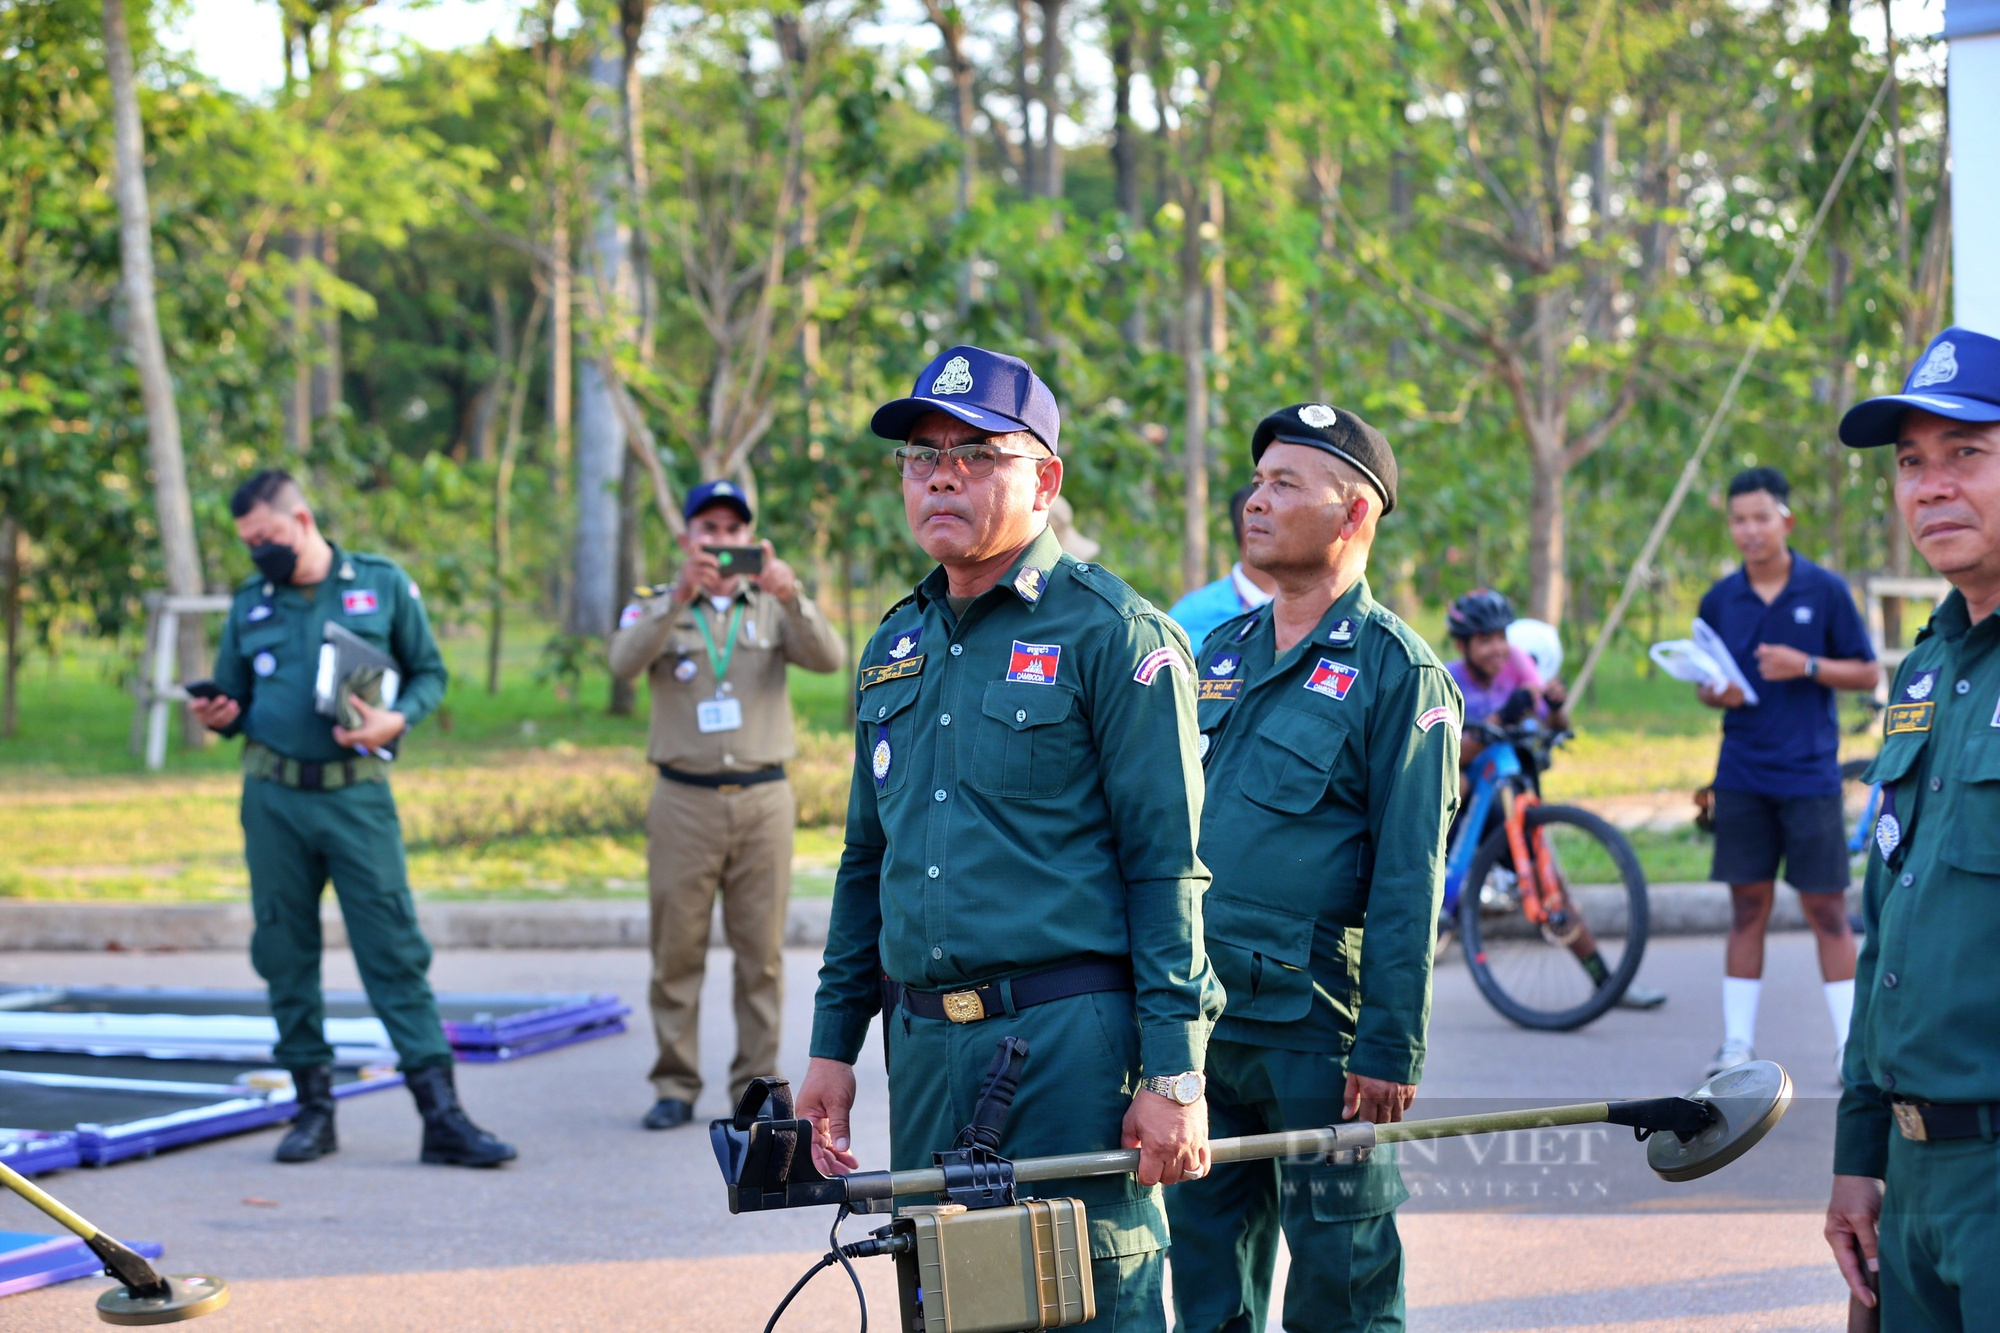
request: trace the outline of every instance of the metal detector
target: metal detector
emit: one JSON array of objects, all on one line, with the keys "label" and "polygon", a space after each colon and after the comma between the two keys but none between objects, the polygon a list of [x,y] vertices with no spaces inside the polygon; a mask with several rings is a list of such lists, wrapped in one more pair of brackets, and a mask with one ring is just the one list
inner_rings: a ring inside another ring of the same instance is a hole
[{"label": "metal detector", "polygon": [[[1018,1185],[1136,1171],[1137,1150],[1088,1152],[1008,1161],[974,1134],[978,1121],[930,1168],[824,1177],[811,1160],[812,1122],[796,1118],[789,1084],[779,1078],[754,1080],[731,1118],[712,1121],[710,1132],[734,1213],[833,1204],[847,1213],[891,1213],[898,1198],[910,1200],[872,1239],[834,1248],[822,1265],[883,1253],[896,1257],[903,1333],[1015,1333],[1074,1325],[1095,1317],[1087,1222],[1081,1200],[1016,1199]],[[1210,1141],[1214,1164],[1270,1159],[1323,1160],[1388,1143],[1599,1123],[1628,1126],[1645,1145],[1648,1166],[1664,1180],[1681,1184],[1710,1174],[1741,1158],[1777,1124],[1792,1102],[1792,1083],[1782,1066],[1760,1059],[1723,1071],[1684,1096],[1555,1106],[1380,1124],[1361,1122]]]},{"label": "metal detector", "polygon": [[106,1290],[97,1301],[98,1314],[104,1322],[127,1325],[151,1325],[189,1320],[222,1308],[229,1300],[228,1284],[219,1277],[202,1274],[163,1276],[143,1257],[99,1229],[9,1167],[0,1162],[0,1182],[79,1237],[104,1262],[107,1273],[124,1285]]}]

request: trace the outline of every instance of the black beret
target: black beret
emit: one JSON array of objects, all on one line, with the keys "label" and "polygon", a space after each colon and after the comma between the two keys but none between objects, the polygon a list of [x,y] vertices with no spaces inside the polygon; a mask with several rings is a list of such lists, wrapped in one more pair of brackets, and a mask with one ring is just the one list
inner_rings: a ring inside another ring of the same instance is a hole
[{"label": "black beret", "polygon": [[1254,466],[1273,442],[1285,442],[1319,449],[1342,459],[1359,470],[1383,497],[1385,515],[1395,509],[1398,469],[1391,447],[1383,434],[1351,412],[1319,402],[1286,407],[1266,417],[1256,428],[1250,447]]}]

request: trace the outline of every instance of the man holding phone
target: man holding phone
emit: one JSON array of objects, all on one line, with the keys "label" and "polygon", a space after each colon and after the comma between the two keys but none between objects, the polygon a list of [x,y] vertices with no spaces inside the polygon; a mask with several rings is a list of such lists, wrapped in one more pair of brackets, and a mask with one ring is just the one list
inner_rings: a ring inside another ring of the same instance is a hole
[{"label": "man holding phone", "polygon": [[783,764],[797,753],[786,672],[790,664],[823,674],[840,669],[845,657],[842,640],[768,542],[755,538],[752,509],[739,485],[723,478],[698,485],[686,497],[683,569],[673,585],[637,589],[608,645],[611,669],[623,680],[646,674],[652,698],[648,757],[660,774],[647,814],[651,944],[654,966],[649,998],[659,1053],[650,1075],[657,1100],[642,1122],[651,1130],[688,1124],[702,1087],[698,1050],[699,1006],[715,898],[721,893],[725,933],[735,957],[734,1000],[739,1042],[729,1076],[732,1103],[755,1077],[778,1074],[783,932],[790,887],[796,804]]},{"label": "man holding phone", "polygon": [[[244,481],[230,500],[235,527],[258,571],[238,585],[219,646],[214,681],[189,685],[190,710],[208,728],[245,739],[241,814],[254,920],[251,961],[267,983],[278,1036],[273,1058],[293,1076],[298,1113],[275,1154],[279,1162],[311,1162],[337,1150],[331,1048],[324,1037],[320,900],[330,877],[369,1002],[389,1034],[423,1121],[422,1162],[489,1167],[513,1159],[517,1152],[468,1120],[455,1095],[452,1054],[426,977],[432,950],[419,930],[407,880],[400,826],[389,783],[392,750],[442,699],[448,679],[415,582],[388,558],[343,550],[324,536],[297,482],[284,471],[267,469]],[[336,626],[396,662],[399,691],[378,690],[376,702],[353,694],[338,705],[339,717],[324,716],[316,703],[321,665]]]}]

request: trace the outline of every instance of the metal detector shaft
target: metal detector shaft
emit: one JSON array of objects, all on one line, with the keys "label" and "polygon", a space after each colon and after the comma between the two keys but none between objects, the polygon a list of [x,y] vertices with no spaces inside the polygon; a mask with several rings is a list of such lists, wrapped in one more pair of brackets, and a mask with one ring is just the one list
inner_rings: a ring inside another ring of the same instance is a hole
[{"label": "metal detector shaft", "polygon": [[[1382,1124],[1352,1122],[1330,1127],[1210,1140],[1211,1159],[1215,1164],[1288,1157],[1314,1157],[1386,1143],[1606,1122],[1611,1117],[1611,1103],[1595,1102],[1552,1107],[1532,1108]],[[1140,1163],[1138,1150],[1104,1151],[1017,1159],[1012,1164],[1014,1180],[1025,1183],[1134,1172]],[[945,1173],[937,1167],[881,1173],[864,1173],[848,1177],[852,1198],[933,1195],[946,1190]],[[879,1189],[882,1176],[887,1176],[889,1189]],[[863,1175],[876,1175],[876,1181],[863,1183]]]},{"label": "metal detector shaft", "polygon": [[0,1163],[0,1183],[33,1205],[80,1238],[105,1263],[107,1270],[135,1295],[165,1295],[169,1285],[144,1257],[105,1233],[4,1163]]}]

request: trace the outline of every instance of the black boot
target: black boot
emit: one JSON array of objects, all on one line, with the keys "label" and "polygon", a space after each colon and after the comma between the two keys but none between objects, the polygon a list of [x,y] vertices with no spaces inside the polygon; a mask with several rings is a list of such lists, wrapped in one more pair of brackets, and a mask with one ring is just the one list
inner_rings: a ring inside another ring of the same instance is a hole
[{"label": "black boot", "polygon": [[281,1163],[297,1163],[314,1161],[337,1151],[332,1068],[326,1064],[292,1071],[297,1107],[291,1129],[280,1142],[274,1159]]},{"label": "black boot", "polygon": [[414,1097],[423,1120],[422,1163],[490,1167],[515,1159],[517,1150],[476,1126],[464,1112],[456,1095],[452,1066],[444,1063],[405,1071],[405,1081]]}]

